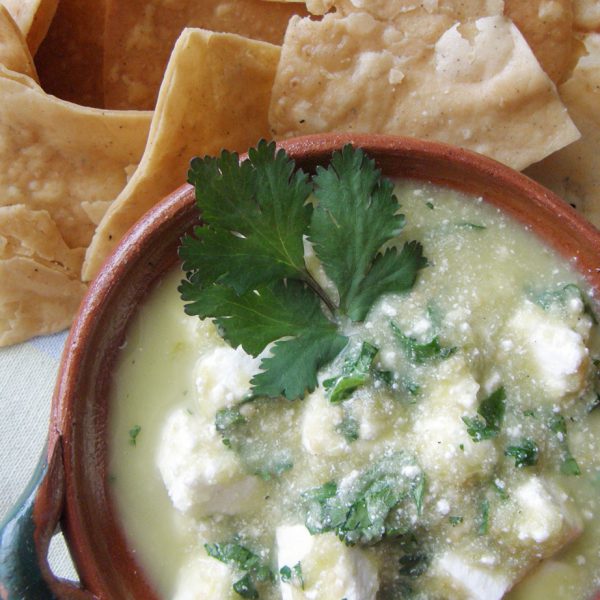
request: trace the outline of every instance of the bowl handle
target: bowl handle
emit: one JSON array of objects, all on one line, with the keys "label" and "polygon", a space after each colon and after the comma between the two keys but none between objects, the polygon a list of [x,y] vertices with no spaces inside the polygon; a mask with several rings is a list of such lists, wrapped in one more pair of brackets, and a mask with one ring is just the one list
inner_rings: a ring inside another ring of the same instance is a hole
[{"label": "bowl handle", "polygon": [[81,588],[78,584],[55,577],[50,568],[47,557],[50,542],[56,531],[63,510],[65,485],[61,440],[58,436],[52,442],[50,452],[44,451],[26,490],[0,526],[0,599],[5,600],[94,600],[95,596]]}]

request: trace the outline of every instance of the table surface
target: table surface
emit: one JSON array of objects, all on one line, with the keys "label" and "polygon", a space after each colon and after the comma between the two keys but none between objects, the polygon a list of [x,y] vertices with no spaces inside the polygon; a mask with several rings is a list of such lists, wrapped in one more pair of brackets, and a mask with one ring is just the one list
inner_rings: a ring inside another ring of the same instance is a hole
[{"label": "table surface", "polygon": [[[24,490],[34,470],[45,444],[49,421],[51,399],[59,364],[67,333],[63,333],[35,338],[27,342],[0,349],[0,521],[4,518]],[[50,550],[50,563],[56,575],[75,580],[76,575],[62,537],[58,535],[53,540]]]}]

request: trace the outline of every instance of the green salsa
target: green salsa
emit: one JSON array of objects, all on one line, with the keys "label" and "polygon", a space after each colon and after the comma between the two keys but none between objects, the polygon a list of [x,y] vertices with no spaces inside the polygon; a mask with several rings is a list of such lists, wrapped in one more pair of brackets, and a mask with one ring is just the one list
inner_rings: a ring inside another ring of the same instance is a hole
[{"label": "green salsa", "polygon": [[[185,315],[177,291],[179,271],[162,280],[133,322],[119,360],[110,415],[111,454],[110,483],[129,543],[159,594],[166,598],[254,598],[294,600],[481,599],[589,598],[600,585],[600,447],[596,358],[600,359],[600,341],[587,287],[575,270],[529,232],[481,200],[428,184],[400,180],[395,189],[407,222],[400,238],[421,241],[428,263],[410,292],[382,296],[361,323],[343,322],[339,326],[350,341],[345,351],[318,373],[319,386],[302,400],[248,398],[251,378],[259,371],[260,360],[224,343],[212,322]],[[332,287],[307,242],[305,261],[324,290]]]}]

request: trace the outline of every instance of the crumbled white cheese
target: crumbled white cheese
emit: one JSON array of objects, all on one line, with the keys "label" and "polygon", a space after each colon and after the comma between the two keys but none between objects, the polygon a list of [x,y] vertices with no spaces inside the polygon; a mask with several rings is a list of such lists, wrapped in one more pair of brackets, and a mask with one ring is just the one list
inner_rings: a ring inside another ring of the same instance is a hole
[{"label": "crumbled white cheese", "polygon": [[292,568],[300,562],[305,585],[303,589],[292,581],[280,583],[282,600],[339,600],[343,598],[350,600],[374,600],[379,586],[376,566],[363,550],[346,546],[332,533],[311,536],[307,529],[301,525],[277,527],[276,536],[279,568],[286,566]]},{"label": "crumbled white cheese", "polygon": [[512,584],[511,579],[503,572],[482,566],[471,561],[466,557],[457,552],[447,551],[432,564],[432,575],[447,579],[451,587],[461,591],[470,600],[500,600]]},{"label": "crumbled white cheese", "polygon": [[348,445],[342,435],[336,431],[336,426],[343,420],[343,411],[341,405],[331,404],[326,398],[322,387],[317,387],[314,392],[307,396],[304,400],[303,414],[301,423],[302,443],[306,451],[313,455],[337,456],[347,450]]},{"label": "crumbled white cheese", "polygon": [[262,486],[259,479],[245,474],[235,453],[225,447],[213,424],[196,415],[190,415],[185,409],[178,409],[171,414],[165,423],[158,446],[157,461],[158,468],[173,504],[180,511],[192,514],[197,517],[215,514],[236,514],[255,508],[255,502],[260,499]]},{"label": "crumbled white cheese", "polygon": [[181,568],[178,576],[173,600],[205,600],[209,599],[232,600],[240,597],[233,591],[234,575],[230,567],[219,561],[208,556],[196,555]]},{"label": "crumbled white cheese", "polygon": [[228,346],[218,346],[199,358],[195,367],[195,376],[200,412],[209,419],[213,419],[218,410],[232,405],[242,400],[249,391],[251,378],[259,371],[260,359],[251,357],[240,347],[235,349]]},{"label": "crumbled white cheese", "polygon": [[563,321],[530,302],[527,302],[517,310],[508,323],[508,332],[517,345],[516,352],[523,354],[523,361],[532,372],[544,392],[541,396],[549,401],[559,400],[580,390],[584,382],[586,368],[589,362],[588,351],[583,337]]}]

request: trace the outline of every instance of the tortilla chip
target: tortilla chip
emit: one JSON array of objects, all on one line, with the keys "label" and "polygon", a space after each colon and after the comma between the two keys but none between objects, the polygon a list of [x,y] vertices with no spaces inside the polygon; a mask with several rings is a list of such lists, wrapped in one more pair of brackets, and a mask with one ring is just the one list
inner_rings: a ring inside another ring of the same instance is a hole
[{"label": "tortilla chip", "polygon": [[108,111],[82,107],[58,99],[47,94],[29,78],[0,68],[0,206],[23,204],[34,210],[47,210],[70,248],[86,247],[90,241],[95,227],[81,206],[82,202],[108,201],[114,199],[126,184],[126,167],[139,161],[144,148],[152,113]]},{"label": "tortilla chip", "polygon": [[32,55],[34,55],[45,36],[47,32],[58,5],[59,0],[2,0],[2,4],[6,7],[14,19],[26,40],[29,48]]},{"label": "tortilla chip", "polygon": [[573,0],[574,20],[575,28],[583,32],[591,32],[600,30],[600,2],[597,0]]},{"label": "tortilla chip", "polygon": [[573,13],[572,0],[505,0],[505,13],[517,26],[529,44],[533,52],[544,70],[555,83],[560,83],[566,79],[574,67],[572,48],[573,36]]},{"label": "tortilla chip", "polygon": [[245,151],[262,137],[269,137],[267,114],[270,96],[280,51],[278,46],[230,34],[221,34],[198,29],[186,29],[178,40],[166,70],[149,136],[148,144],[141,162],[127,186],[111,206],[97,230],[86,256],[83,272],[84,281],[94,276],[103,261],[124,234],[142,214],[185,181],[189,161],[192,156],[218,153],[222,149]]},{"label": "tortilla chip", "polygon": [[68,327],[87,287],[78,279],[84,252],[84,248],[72,249],[67,246],[54,222],[46,211],[34,211],[23,205],[0,207],[0,294],[0,346],[21,342],[35,335],[56,332]]},{"label": "tortilla chip", "polygon": [[103,78],[104,24],[106,0],[61,0],[47,35],[39,48],[35,58],[42,86],[46,92],[78,104],[100,108],[104,106]]},{"label": "tortilla chip", "polygon": [[0,63],[9,69],[29,76],[37,81],[37,76],[34,64],[30,53],[22,33],[6,8],[0,3]]},{"label": "tortilla chip", "polygon": [[588,55],[581,58],[571,78],[559,88],[560,94],[576,124],[582,133],[581,139],[527,169],[527,174],[552,190],[583,213],[596,227],[600,228],[600,43],[600,34],[588,34],[584,40]]},{"label": "tortilla chip", "polygon": [[154,108],[164,71],[174,44],[184,27],[194,27],[221,32],[235,33],[254,39],[281,44],[290,16],[299,12],[307,14],[302,5],[267,3],[260,0],[180,0],[175,3],[169,0],[109,0],[105,34],[105,101],[107,107],[124,109],[128,108],[149,109]]},{"label": "tortilla chip", "polygon": [[62,272],[40,264],[30,258],[17,256],[6,260],[0,260],[0,279],[3,283],[0,295],[0,346],[8,345],[24,341],[37,335],[48,334],[63,330],[69,326],[86,290],[86,286],[78,280],[70,278]]},{"label": "tortilla chip", "polygon": [[514,168],[521,169],[575,140],[579,135],[557,95],[554,85],[543,71],[517,28],[506,18],[499,16],[486,17],[448,29],[433,46],[407,35],[403,31],[373,19],[363,12],[341,18],[333,14],[325,15],[320,22],[297,18],[292,19],[283,45],[269,113],[272,130],[277,138],[328,131],[374,132],[406,135],[456,144],[490,156]]}]

